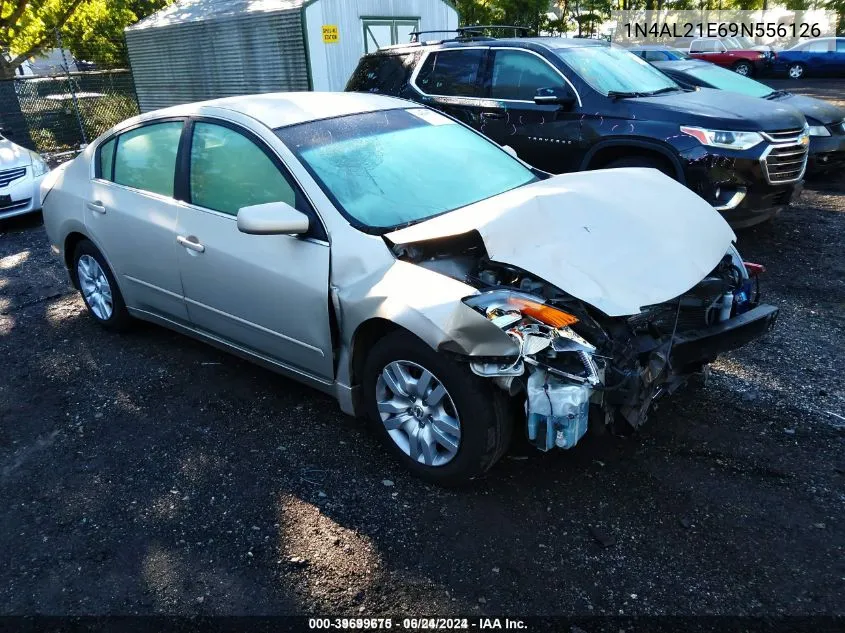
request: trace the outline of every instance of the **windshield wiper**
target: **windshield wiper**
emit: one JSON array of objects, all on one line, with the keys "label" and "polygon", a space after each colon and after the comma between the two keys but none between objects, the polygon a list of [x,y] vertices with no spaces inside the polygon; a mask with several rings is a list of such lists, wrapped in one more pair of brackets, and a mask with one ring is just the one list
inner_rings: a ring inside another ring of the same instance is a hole
[{"label": "windshield wiper", "polygon": [[634,98],[646,96],[646,93],[636,92],[612,91],[607,92],[607,96],[613,99]]},{"label": "windshield wiper", "polygon": [[792,94],[783,90],[776,90],[763,97],[768,100],[771,99],[777,99]]},{"label": "windshield wiper", "polygon": [[660,89],[646,93],[644,93],[644,96],[654,96],[659,94],[663,94],[669,92],[674,92],[682,89],[678,87],[665,87]]}]

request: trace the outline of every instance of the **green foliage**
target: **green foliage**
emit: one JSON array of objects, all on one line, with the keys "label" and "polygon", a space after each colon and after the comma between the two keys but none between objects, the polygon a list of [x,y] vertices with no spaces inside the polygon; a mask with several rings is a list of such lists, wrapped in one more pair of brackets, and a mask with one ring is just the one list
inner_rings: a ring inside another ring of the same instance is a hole
[{"label": "green foliage", "polygon": [[126,65],[126,55],[123,31],[125,27],[170,4],[173,0],[0,0],[0,78],[13,76],[15,68],[27,59],[43,50],[58,46],[58,33],[60,33],[62,45],[70,50],[76,58],[109,66]]},{"label": "green foliage", "polygon": [[[462,24],[510,24],[530,26],[535,29],[554,34],[594,33],[600,23],[609,18],[612,10],[672,9],[679,10],[706,9],[729,9],[758,10],[777,3],[768,0],[453,0],[459,13]],[[777,4],[782,4],[791,10],[822,8],[835,11],[839,14],[839,33],[845,32],[845,0],[779,0]],[[547,15],[553,8],[560,17],[553,19]]]}]

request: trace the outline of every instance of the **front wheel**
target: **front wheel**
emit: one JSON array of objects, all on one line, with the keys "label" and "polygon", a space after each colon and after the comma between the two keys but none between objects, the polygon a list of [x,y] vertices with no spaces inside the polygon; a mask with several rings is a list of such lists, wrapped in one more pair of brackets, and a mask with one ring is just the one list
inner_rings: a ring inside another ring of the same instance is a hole
[{"label": "front wheel", "polygon": [[746,77],[750,77],[753,73],[753,68],[750,63],[746,62],[739,62],[733,66],[733,70],[738,74]]},{"label": "front wheel", "polygon": [[417,475],[434,483],[450,485],[464,482],[487,471],[505,453],[514,425],[508,398],[489,381],[473,374],[467,365],[458,363],[437,352],[409,333],[399,330],[382,338],[371,350],[365,362],[363,384],[366,412],[387,449],[407,468]]},{"label": "front wheel", "polygon": [[790,65],[788,69],[788,76],[792,79],[801,79],[805,76],[806,72],[806,67],[802,64],[796,63]]}]

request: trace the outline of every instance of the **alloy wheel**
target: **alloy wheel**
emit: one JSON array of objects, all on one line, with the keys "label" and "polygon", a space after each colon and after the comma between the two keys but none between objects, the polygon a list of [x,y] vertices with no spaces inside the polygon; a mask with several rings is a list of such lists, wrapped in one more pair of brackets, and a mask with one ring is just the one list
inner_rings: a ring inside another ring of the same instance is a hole
[{"label": "alloy wheel", "polygon": [[430,371],[412,361],[396,360],[384,367],[376,382],[376,396],[379,415],[390,437],[402,451],[412,459],[428,466],[441,466],[451,461],[457,454],[461,439],[461,424],[453,400],[444,386]]},{"label": "alloy wheel", "polygon": [[96,317],[103,321],[107,321],[112,316],[114,307],[111,288],[104,271],[95,258],[85,253],[79,259],[77,265],[77,273],[80,289],[87,304]]},{"label": "alloy wheel", "polygon": [[802,66],[799,65],[795,65],[789,68],[789,74],[790,78],[797,79],[801,78],[804,74],[804,70]]},{"label": "alloy wheel", "polygon": [[736,73],[741,75],[742,76],[746,76],[750,75],[750,67],[744,64],[740,64],[742,65],[737,66],[735,70]]}]

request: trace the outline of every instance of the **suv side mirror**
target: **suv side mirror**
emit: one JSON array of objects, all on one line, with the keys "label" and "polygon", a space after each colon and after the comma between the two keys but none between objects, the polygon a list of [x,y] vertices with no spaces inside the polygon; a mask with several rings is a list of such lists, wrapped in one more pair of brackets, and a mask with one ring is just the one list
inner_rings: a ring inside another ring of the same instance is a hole
[{"label": "suv side mirror", "polygon": [[534,102],[539,105],[558,105],[564,108],[570,108],[575,104],[576,100],[569,87],[552,87],[550,88],[540,88],[535,95]]},{"label": "suv side mirror", "polygon": [[239,209],[237,216],[237,226],[239,231],[246,234],[263,235],[285,234],[292,235],[304,234],[309,230],[309,217],[284,202],[272,202],[263,204],[249,206]]}]

